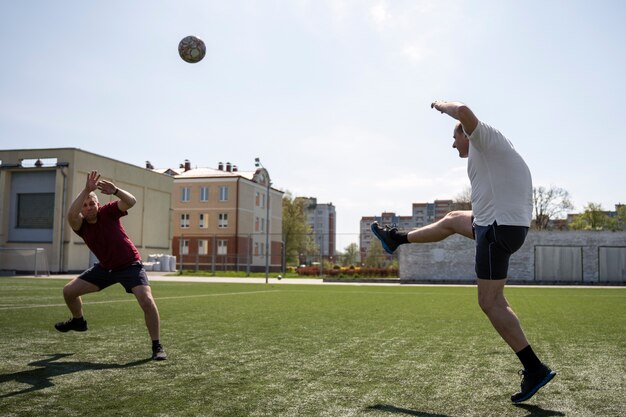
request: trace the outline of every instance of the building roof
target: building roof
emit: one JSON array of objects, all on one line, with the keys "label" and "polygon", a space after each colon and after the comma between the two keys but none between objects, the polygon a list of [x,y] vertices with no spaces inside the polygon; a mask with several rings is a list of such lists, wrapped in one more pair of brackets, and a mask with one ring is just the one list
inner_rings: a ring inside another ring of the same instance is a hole
[{"label": "building roof", "polygon": [[193,178],[204,178],[227,177],[242,177],[252,181],[255,171],[230,171],[222,170],[211,168],[193,168],[186,171],[182,169],[175,170],[179,173],[174,177],[178,179]]}]

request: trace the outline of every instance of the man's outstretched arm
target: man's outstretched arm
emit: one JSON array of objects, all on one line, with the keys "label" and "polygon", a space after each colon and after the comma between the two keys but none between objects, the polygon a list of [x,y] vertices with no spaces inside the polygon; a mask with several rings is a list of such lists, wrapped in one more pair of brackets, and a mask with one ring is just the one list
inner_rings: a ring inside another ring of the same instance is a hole
[{"label": "man's outstretched arm", "polygon": [[477,118],[469,107],[463,103],[459,102],[435,101],[431,103],[431,107],[461,122],[463,128],[467,135],[471,135],[479,123]]}]

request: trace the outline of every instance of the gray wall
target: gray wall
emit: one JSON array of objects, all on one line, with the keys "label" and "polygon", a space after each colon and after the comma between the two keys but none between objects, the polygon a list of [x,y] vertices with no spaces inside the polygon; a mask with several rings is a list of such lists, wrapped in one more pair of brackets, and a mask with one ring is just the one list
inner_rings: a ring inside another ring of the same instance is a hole
[{"label": "gray wall", "polygon": [[[509,282],[580,282],[585,283],[608,282],[617,282],[626,283],[626,271],[624,271],[624,254],[626,250],[626,232],[560,231],[541,232],[537,231],[530,231],[522,248],[511,257],[509,269]],[[399,246],[399,263],[400,277],[402,281],[428,281],[473,282],[476,277],[474,270],[474,241],[460,236],[456,235],[441,242],[425,244],[412,244]]]}]

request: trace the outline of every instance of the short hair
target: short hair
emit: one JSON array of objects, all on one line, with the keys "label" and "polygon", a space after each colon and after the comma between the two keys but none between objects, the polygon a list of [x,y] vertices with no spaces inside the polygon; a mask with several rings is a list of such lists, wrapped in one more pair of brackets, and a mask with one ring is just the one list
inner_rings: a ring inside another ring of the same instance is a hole
[{"label": "short hair", "polygon": [[459,122],[458,121],[454,131],[456,135],[456,133],[460,133],[465,134],[465,132],[463,128],[463,125]]},{"label": "short hair", "polygon": [[93,191],[91,192],[90,192],[86,198],[87,199],[92,199],[97,203],[99,203],[99,200],[97,194]]}]

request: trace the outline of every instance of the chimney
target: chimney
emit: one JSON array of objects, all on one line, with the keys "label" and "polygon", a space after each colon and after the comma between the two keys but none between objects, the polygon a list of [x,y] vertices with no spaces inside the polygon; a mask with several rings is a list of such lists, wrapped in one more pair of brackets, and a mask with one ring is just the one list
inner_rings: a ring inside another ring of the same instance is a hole
[{"label": "chimney", "polygon": [[218,170],[222,171],[224,170],[224,166],[223,162],[219,162],[218,165]]},{"label": "chimney", "polygon": [[187,159],[186,159],[184,164],[184,168],[185,172],[191,169],[191,165],[189,160]]},{"label": "chimney", "polygon": [[232,167],[230,162],[227,162],[226,165],[226,170],[227,172],[231,172]]},{"label": "chimney", "polygon": [[236,172],[238,171],[238,167],[235,165],[233,165],[232,168],[232,172]]},{"label": "chimney", "polygon": [[146,169],[154,170],[154,166],[152,165],[150,161],[146,161]]}]

